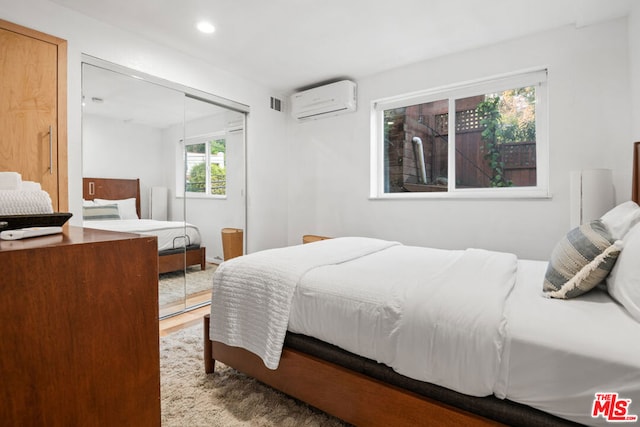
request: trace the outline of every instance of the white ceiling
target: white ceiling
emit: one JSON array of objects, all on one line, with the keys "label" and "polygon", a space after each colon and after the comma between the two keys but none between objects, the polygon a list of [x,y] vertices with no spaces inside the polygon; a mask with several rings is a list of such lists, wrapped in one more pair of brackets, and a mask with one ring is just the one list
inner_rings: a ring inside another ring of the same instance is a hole
[{"label": "white ceiling", "polygon": [[[633,0],[306,0],[51,0],[58,4],[203,59],[219,67],[261,83],[275,90],[287,91],[342,77],[357,79],[389,69],[566,25],[586,25],[627,15]],[[200,34],[194,27],[199,19],[208,19],[217,27],[213,35]]]},{"label": "white ceiling", "polygon": [[187,97],[182,92],[138,78],[112,71],[92,65],[85,64],[83,68],[83,114],[104,117],[121,121],[125,123],[163,129],[178,123],[185,123],[204,117],[211,117],[225,113],[228,120],[233,120],[234,115],[226,109],[210,103]]}]

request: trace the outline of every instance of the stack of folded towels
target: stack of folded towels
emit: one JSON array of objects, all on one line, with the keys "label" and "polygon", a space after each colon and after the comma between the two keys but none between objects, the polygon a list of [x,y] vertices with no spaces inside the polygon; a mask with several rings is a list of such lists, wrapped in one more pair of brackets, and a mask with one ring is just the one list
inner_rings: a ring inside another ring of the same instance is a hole
[{"label": "stack of folded towels", "polygon": [[29,215],[53,213],[51,198],[47,192],[42,190],[40,184],[36,182],[26,181],[22,181],[21,174],[14,172],[0,172],[0,215]]}]

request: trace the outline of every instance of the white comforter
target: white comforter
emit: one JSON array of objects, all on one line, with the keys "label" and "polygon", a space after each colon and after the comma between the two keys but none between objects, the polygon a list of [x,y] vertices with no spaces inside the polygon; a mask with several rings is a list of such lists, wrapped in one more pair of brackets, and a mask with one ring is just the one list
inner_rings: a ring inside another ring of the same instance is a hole
[{"label": "white comforter", "polygon": [[213,294],[211,306],[211,339],[230,345],[244,348],[260,356],[268,368],[275,370],[278,366],[288,322],[292,298],[296,285],[303,276],[312,269],[356,259],[398,244],[399,243],[363,238],[350,238],[340,244],[307,245],[262,251],[222,263],[215,272],[213,282]]},{"label": "white comforter", "polygon": [[[413,378],[434,383],[468,394],[480,396],[492,394],[500,368],[504,338],[504,303],[514,285],[517,261],[514,255],[480,250],[452,251],[402,246],[397,243],[365,238],[341,238],[288,248],[265,251],[223,263],[216,272],[211,310],[211,338],[226,344],[245,348],[260,356],[268,368],[275,369],[278,364],[286,329],[320,338],[350,351],[387,364],[400,373]],[[320,322],[307,321],[309,313],[298,312],[296,300],[313,299],[318,292],[335,296],[336,304],[318,306],[316,314],[326,320]],[[363,303],[360,295],[355,317],[349,295],[363,292],[368,296]]]},{"label": "white comforter", "polygon": [[128,219],[124,220],[105,220],[83,221],[83,227],[111,231],[133,233],[156,236],[158,240],[158,251],[180,248],[191,245],[197,245],[201,244],[201,236],[198,228],[194,225],[180,221],[162,221],[147,219]]}]

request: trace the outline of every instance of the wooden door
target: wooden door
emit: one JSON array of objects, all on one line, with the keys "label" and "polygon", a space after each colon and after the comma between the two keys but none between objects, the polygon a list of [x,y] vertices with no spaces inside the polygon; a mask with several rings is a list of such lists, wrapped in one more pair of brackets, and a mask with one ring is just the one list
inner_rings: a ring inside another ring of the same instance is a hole
[{"label": "wooden door", "polygon": [[[66,64],[62,64],[62,72],[59,62],[66,59],[66,42],[55,38],[2,21],[0,21],[0,171],[18,171],[24,180],[40,182],[43,189],[49,193],[55,211],[67,209],[66,113],[62,101],[66,102]],[[41,36],[52,40],[43,40]],[[63,87],[65,92],[59,92]]]}]

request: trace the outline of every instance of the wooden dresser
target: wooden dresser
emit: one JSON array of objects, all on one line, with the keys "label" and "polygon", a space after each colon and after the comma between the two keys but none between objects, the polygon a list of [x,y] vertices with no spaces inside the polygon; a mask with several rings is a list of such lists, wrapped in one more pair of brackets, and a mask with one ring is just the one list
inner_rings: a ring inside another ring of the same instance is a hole
[{"label": "wooden dresser", "polygon": [[0,241],[0,426],[160,426],[160,381],[159,356],[157,238],[123,233],[115,233],[67,226],[64,234],[14,241]]}]

